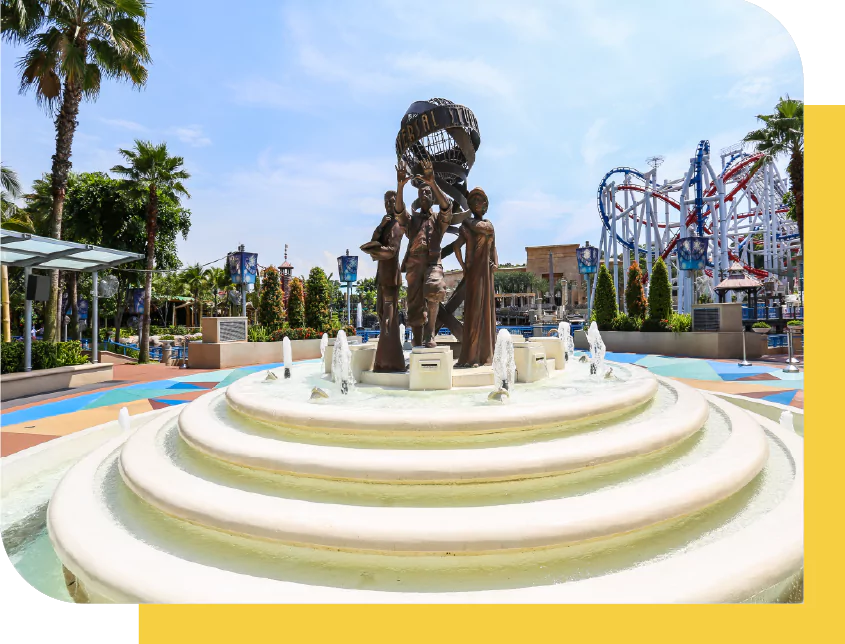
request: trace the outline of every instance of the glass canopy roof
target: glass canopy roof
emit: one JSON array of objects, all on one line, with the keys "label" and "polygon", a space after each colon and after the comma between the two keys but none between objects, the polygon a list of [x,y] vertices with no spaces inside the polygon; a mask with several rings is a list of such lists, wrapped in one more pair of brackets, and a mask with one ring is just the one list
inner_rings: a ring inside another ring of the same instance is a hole
[{"label": "glass canopy roof", "polygon": [[145,257],[141,254],[104,248],[38,236],[19,232],[0,229],[0,263],[9,266],[78,271],[102,271],[125,263],[139,260]]}]

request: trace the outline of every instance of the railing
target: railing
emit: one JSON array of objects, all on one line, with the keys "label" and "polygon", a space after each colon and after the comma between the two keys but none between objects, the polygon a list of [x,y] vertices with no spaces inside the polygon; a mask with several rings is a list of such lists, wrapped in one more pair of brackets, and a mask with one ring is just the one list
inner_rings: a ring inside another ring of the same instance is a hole
[{"label": "railing", "polygon": [[781,319],[786,320],[799,319],[803,319],[804,315],[803,306],[785,306],[767,307],[763,305],[759,305],[755,310],[747,306],[742,306],[742,317],[743,321],[765,320],[777,320]]}]

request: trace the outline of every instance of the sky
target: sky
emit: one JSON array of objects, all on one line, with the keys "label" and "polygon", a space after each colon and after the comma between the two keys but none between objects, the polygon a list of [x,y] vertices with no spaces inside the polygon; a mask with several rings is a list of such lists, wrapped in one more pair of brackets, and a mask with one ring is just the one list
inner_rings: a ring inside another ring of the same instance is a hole
[{"label": "sky", "polygon": [[[646,169],[646,157],[664,155],[658,181],[682,177],[700,139],[710,139],[717,167],[719,149],[737,142],[756,125],[756,114],[771,112],[780,95],[804,98],[800,55],[787,31],[764,10],[743,0],[711,0],[707,2],[572,0],[518,3],[493,0],[412,3],[392,1],[316,2],[183,0],[152,3],[146,21],[151,58],[148,83],[142,90],[105,80],[98,101],[81,105],[72,158],[74,172],[107,171],[122,160],[117,149],[131,147],[135,139],[167,142],[171,153],[185,157],[193,225],[188,239],[178,244],[183,263],[210,263],[243,244],[265,265],[282,263],[285,243],[296,274],[305,274],[315,264],[336,275],[336,257],[367,242],[384,213],[382,194],[396,185],[394,141],[405,109],[415,101],[441,96],[474,110],[482,142],[467,184],[485,189],[501,262],[524,263],[526,246],[597,241],[601,232],[595,193],[603,175],[617,165]],[[20,95],[16,63],[23,50],[3,43],[0,65],[0,150],[3,162],[17,171],[25,187],[50,168],[55,136],[52,118],[36,105],[33,94]],[[375,264],[362,255],[358,278],[374,276]]]}]

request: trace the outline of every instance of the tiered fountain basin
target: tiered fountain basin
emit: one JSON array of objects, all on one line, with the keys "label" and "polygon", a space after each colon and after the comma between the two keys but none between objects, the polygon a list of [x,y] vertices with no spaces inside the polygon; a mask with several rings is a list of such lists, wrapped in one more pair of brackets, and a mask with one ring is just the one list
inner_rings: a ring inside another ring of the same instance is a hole
[{"label": "tiered fountain basin", "polygon": [[[47,516],[50,536],[77,601],[123,602],[671,602],[776,601],[789,594],[800,580],[803,558],[803,441],[771,422],[677,382],[658,378],[639,368],[614,363],[612,379],[589,376],[589,365],[573,362],[539,382],[515,385],[506,404],[488,401],[489,387],[423,392],[360,384],[344,397],[318,364],[295,365],[290,380],[265,381],[266,371],[249,376],[176,409],[164,410],[155,420],[89,454],[68,472],[52,498]],[[329,399],[308,400],[314,385],[328,391]]]}]

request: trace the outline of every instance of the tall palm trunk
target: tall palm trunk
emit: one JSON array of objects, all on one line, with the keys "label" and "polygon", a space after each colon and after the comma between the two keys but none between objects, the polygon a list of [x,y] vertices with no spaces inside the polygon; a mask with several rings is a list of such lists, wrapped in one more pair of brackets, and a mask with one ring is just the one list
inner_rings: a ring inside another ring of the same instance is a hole
[{"label": "tall palm trunk", "polygon": [[[78,123],[77,118],[82,95],[82,84],[78,81],[65,81],[62,104],[55,121],[56,135],[56,151],[52,158],[52,196],[53,200],[50,223],[50,236],[61,240],[63,209],[66,193],[68,178],[72,165],[70,161],[73,139]],[[44,322],[44,341],[56,342],[60,322],[56,317],[58,302],[59,280],[58,270],[52,270],[51,275],[51,289]],[[84,55],[87,55],[87,34],[83,30],[76,34],[76,43]]]},{"label": "tall palm trunk", "polygon": [[795,205],[795,212],[802,252],[804,247],[803,204],[804,169],[803,158],[803,154],[797,146],[793,146],[791,153],[791,157],[787,169],[790,178],[791,190],[793,194]]},{"label": "tall palm trunk", "polygon": [[9,286],[8,267],[4,263],[1,268],[2,272],[2,338],[3,342],[11,342],[11,327],[10,304],[10,295]]},{"label": "tall palm trunk", "polygon": [[149,343],[150,331],[152,274],[155,264],[155,241],[157,226],[157,212],[158,208],[156,186],[152,183],[149,188],[149,199],[147,211],[147,234],[146,267],[144,294],[144,306],[139,343],[139,363],[149,362]]}]

